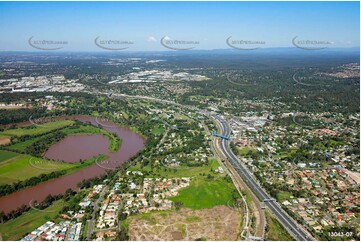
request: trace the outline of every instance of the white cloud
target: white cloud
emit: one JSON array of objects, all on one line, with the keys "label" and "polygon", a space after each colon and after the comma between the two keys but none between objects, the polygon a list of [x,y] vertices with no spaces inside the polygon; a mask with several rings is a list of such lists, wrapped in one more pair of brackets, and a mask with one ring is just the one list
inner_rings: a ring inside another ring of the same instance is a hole
[{"label": "white cloud", "polygon": [[153,36],[149,36],[148,39],[149,42],[157,42],[157,39]]},{"label": "white cloud", "polygon": [[170,37],[166,36],[165,35],[164,40],[172,40]]}]

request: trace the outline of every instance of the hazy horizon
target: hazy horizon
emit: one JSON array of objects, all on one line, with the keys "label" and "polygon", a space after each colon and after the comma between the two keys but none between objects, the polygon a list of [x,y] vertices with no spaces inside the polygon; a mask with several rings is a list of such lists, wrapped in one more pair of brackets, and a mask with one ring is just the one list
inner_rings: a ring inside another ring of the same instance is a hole
[{"label": "hazy horizon", "polygon": [[[54,49],[59,48],[65,51],[84,51],[88,52],[110,50],[114,49],[132,51],[164,51],[181,46],[177,43],[171,47],[165,45],[167,41],[189,42],[180,49],[215,50],[243,47],[247,50],[258,48],[283,48],[294,47],[299,43],[303,44],[301,48],[310,46],[311,42],[317,42],[317,48],[359,48],[360,37],[359,10],[359,2],[0,2],[0,32],[5,33],[0,40],[0,51],[30,51],[37,48]],[[48,42],[63,42],[59,46]],[[40,46],[35,43],[46,43]]]}]

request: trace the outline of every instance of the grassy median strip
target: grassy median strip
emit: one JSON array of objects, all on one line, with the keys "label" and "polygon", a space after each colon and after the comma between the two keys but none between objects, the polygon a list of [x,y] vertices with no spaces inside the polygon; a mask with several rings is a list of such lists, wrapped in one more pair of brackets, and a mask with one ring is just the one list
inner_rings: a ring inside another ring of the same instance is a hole
[{"label": "grassy median strip", "polygon": [[267,240],[276,241],[294,241],[293,237],[288,233],[288,231],[283,228],[283,227],[271,213],[267,210],[265,212],[267,222],[266,235],[265,239]]}]

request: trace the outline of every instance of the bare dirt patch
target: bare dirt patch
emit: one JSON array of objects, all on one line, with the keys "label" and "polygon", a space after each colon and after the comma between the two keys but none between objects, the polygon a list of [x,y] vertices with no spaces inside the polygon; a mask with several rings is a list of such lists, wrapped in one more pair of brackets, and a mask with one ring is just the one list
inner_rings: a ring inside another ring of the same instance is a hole
[{"label": "bare dirt patch", "polygon": [[142,214],[129,217],[129,234],[130,240],[136,241],[143,240],[151,241],[160,240],[184,240],[193,241],[197,239],[216,240],[223,240],[227,241],[236,240],[240,231],[241,213],[226,206],[217,206],[210,209],[192,210],[187,208],[183,208],[179,211],[161,212],[155,212],[148,214]]},{"label": "bare dirt patch", "polygon": [[0,137],[0,145],[2,145],[10,143],[10,141],[11,141],[9,137]]}]

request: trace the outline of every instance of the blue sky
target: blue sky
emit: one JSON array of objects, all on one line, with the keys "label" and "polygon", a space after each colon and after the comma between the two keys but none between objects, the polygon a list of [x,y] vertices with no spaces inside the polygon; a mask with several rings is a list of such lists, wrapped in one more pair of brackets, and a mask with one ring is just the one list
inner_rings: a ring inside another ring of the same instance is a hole
[{"label": "blue sky", "polygon": [[266,41],[264,47],[292,47],[292,38],[298,35],[300,39],[331,41],[333,47],[358,47],[360,39],[359,8],[359,2],[0,2],[0,51],[34,50],[28,43],[28,39],[32,36],[36,39],[41,40],[68,41],[67,45],[62,49],[72,51],[105,51],[94,45],[94,39],[99,36],[104,39],[130,41],[134,42],[128,50],[140,51],[167,50],[158,41],[166,35],[173,39],[182,40],[198,41],[197,49],[224,49],[229,48],[226,44],[227,37],[232,36],[236,39],[259,41]]}]

